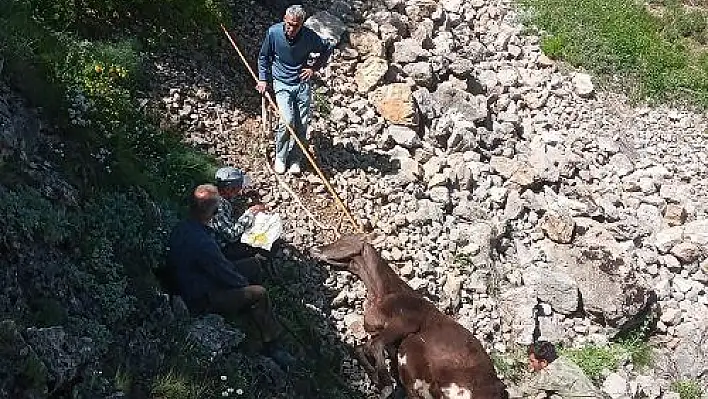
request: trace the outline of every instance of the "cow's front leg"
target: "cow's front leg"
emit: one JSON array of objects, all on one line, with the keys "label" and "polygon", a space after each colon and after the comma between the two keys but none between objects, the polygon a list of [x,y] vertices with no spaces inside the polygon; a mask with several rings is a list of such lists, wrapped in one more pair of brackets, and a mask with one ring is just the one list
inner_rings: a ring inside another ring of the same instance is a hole
[{"label": "cow's front leg", "polygon": [[407,324],[401,319],[393,319],[381,330],[366,343],[367,351],[373,359],[372,365],[383,380],[393,383],[393,377],[386,364],[386,357],[390,349],[393,357],[397,356],[397,352],[396,347],[401,340],[410,334],[415,332],[414,326]]},{"label": "cow's front leg", "polygon": [[371,357],[368,353],[367,348],[365,344],[355,348],[354,353],[356,358],[364,369],[364,370],[371,380],[375,386],[380,386],[380,381],[379,376],[375,367],[371,362]]}]

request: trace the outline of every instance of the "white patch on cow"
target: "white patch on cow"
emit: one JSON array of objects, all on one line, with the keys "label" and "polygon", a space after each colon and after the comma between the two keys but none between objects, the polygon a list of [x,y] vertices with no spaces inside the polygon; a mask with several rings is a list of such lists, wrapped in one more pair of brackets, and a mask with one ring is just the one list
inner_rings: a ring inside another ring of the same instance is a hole
[{"label": "white patch on cow", "polygon": [[430,388],[431,384],[423,380],[417,379],[416,379],[413,386],[413,390],[419,393],[423,399],[434,399],[431,392],[430,393]]},{"label": "white patch on cow", "polygon": [[399,352],[398,357],[398,364],[399,366],[403,366],[406,365],[407,361],[407,358],[405,354],[401,355]]},{"label": "white patch on cow", "polygon": [[462,387],[455,383],[453,383],[448,386],[440,388],[442,392],[444,398],[449,399],[472,399],[472,390]]}]

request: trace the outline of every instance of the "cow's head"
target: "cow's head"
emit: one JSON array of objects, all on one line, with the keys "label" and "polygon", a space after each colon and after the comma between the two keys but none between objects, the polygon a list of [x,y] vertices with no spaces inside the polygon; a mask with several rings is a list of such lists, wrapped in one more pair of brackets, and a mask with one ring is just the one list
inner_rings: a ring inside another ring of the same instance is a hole
[{"label": "cow's head", "polygon": [[356,274],[358,272],[356,259],[360,260],[364,253],[369,241],[375,237],[363,233],[345,236],[330,244],[312,248],[310,252],[311,256],[315,259],[326,263],[338,270],[346,270]]}]

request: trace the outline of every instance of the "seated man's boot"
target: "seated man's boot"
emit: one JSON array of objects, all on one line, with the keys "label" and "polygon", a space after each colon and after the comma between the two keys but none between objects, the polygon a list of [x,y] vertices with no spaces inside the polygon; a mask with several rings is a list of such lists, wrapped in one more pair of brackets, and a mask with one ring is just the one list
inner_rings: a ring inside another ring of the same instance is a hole
[{"label": "seated man's boot", "polygon": [[265,356],[271,358],[279,366],[285,371],[289,370],[291,368],[296,364],[297,360],[281,346],[274,342],[269,342],[264,344],[263,350],[260,352]]}]

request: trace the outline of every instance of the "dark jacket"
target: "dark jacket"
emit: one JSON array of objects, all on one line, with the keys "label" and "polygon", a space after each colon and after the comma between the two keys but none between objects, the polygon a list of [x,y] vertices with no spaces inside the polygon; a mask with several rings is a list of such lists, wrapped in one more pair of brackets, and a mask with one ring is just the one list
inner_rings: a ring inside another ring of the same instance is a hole
[{"label": "dark jacket", "polygon": [[198,313],[203,310],[209,292],[226,289],[246,287],[249,282],[241,275],[235,271],[231,262],[224,257],[217,243],[211,234],[208,227],[196,221],[187,219],[181,222],[175,227],[170,236],[167,260],[167,265],[176,275],[178,289],[180,294],[191,311]]},{"label": "dark jacket", "polygon": [[284,29],[284,23],[280,22],[270,27],[262,44],[258,60],[259,80],[266,81],[276,80],[286,84],[292,85],[300,83],[299,75],[312,52],[320,54],[311,68],[317,70],[326,63],[332,51],[332,46],[311,29],[305,26],[300,29],[292,42],[287,39]]}]

